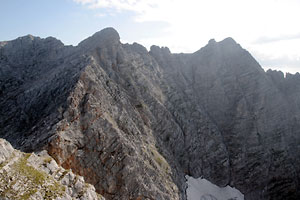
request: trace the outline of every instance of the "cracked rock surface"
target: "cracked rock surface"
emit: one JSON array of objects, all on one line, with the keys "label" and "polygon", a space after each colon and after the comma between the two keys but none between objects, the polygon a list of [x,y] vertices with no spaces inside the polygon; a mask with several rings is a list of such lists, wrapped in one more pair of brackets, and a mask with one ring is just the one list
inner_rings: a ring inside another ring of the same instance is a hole
[{"label": "cracked rock surface", "polygon": [[[82,41],[77,47],[66,46],[54,38],[41,39],[30,35],[0,44],[0,136],[8,140],[14,147],[27,152],[34,152],[45,150],[56,160],[57,164],[83,177],[89,183],[95,186],[96,191],[108,199],[140,200],[145,199],[186,199],[185,174],[197,178],[201,176],[221,187],[229,185],[238,189],[245,195],[245,199],[253,200],[300,199],[300,192],[300,132],[300,74],[285,76],[280,72],[270,70],[265,72],[250,54],[230,37],[218,43],[211,39],[205,47],[192,54],[173,54],[165,47],[152,46],[150,51],[138,44],[122,44],[118,33],[113,28],[107,28]],[[0,155],[0,160],[7,157],[5,152]]]},{"label": "cracked rock surface", "polygon": [[85,183],[83,177],[75,175],[72,171],[63,169],[64,168],[58,166],[54,159],[52,158],[44,151],[37,154],[33,153],[24,153],[14,149],[6,140],[0,138],[0,150],[1,154],[0,167],[0,199],[18,199],[22,200],[26,199],[39,200],[47,199],[52,200],[52,199],[59,200],[96,200],[94,199],[105,200],[102,196],[96,193],[95,189],[92,185]]}]

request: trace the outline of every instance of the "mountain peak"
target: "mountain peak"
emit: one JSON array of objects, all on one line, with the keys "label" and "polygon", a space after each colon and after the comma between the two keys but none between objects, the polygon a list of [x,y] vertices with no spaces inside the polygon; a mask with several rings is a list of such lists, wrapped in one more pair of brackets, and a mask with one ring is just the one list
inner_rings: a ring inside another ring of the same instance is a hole
[{"label": "mountain peak", "polygon": [[27,35],[26,35],[20,38],[21,39],[28,39],[33,40],[37,38],[38,38],[40,37],[36,37],[30,34],[29,34]]},{"label": "mountain peak", "polygon": [[168,47],[161,47],[154,45],[153,44],[150,48],[150,52],[154,53],[152,52],[154,52],[162,54],[170,54],[171,52]]},{"label": "mountain peak", "polygon": [[221,43],[219,44],[228,45],[237,45],[238,44],[233,38],[229,37],[226,38],[218,43]]},{"label": "mountain peak", "polygon": [[113,28],[111,27],[107,27],[109,28],[106,28],[102,30],[95,33],[92,37],[98,37],[102,39],[117,40],[119,41],[120,39],[119,33]]},{"label": "mountain peak", "polygon": [[216,43],[215,39],[210,39],[208,43],[208,44],[212,44]]},{"label": "mountain peak", "polygon": [[87,49],[95,48],[99,46],[101,43],[101,45],[110,44],[115,44],[120,42],[120,38],[119,34],[114,28],[110,27],[108,27],[94,34],[81,42],[80,42],[78,46],[83,47]]}]

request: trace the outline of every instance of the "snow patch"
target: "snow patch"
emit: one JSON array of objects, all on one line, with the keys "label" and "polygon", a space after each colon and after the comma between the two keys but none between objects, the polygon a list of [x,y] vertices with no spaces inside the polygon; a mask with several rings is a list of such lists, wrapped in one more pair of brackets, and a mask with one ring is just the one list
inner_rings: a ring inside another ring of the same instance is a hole
[{"label": "snow patch", "polygon": [[186,176],[188,187],[186,191],[187,196],[187,200],[244,200],[244,195],[238,190],[229,186],[224,187],[220,187],[201,177],[196,179],[192,177],[188,176]]}]

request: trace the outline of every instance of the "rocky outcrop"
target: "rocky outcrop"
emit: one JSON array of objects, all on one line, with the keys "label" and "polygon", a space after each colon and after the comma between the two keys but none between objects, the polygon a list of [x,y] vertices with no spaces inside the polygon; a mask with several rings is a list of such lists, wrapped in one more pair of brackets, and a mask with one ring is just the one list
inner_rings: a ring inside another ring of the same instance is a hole
[{"label": "rocky outcrop", "polygon": [[105,200],[102,196],[96,193],[95,189],[92,185],[85,183],[83,177],[75,175],[71,170],[66,170],[58,166],[56,162],[44,151],[37,154],[33,153],[32,154],[24,153],[14,149],[6,140],[0,139],[0,199],[31,199],[35,200],[50,199],[62,200],[63,199],[76,199]]},{"label": "rocky outcrop", "polygon": [[212,40],[203,48],[192,54],[172,54],[169,49],[152,46],[149,52],[139,44],[122,44],[118,33],[111,27],[97,33],[80,43],[77,47],[65,46],[59,41],[53,38],[42,39],[30,36],[26,36],[12,41],[0,43],[0,116],[0,136],[5,138],[17,148],[28,152],[45,150],[63,167],[83,176],[87,182],[95,186],[96,190],[108,199],[186,199],[185,190],[185,174],[197,178],[201,176],[222,187],[229,185],[237,188],[245,195],[245,199],[299,199],[300,142],[299,95],[299,75],[288,75],[284,77],[280,72],[264,71],[251,55],[231,38],[218,42]]}]

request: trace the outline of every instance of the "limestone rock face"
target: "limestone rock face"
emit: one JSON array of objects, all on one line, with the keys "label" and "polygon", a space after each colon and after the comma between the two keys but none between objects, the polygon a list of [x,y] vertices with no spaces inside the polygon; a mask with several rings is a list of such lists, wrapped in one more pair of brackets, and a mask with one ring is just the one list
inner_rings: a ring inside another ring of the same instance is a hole
[{"label": "limestone rock face", "polygon": [[[83,177],[77,176],[69,170],[66,170],[58,166],[56,162],[44,151],[37,154],[33,153],[31,154],[27,153],[27,154],[14,149],[6,140],[0,138],[0,150],[1,154],[0,167],[0,199],[30,199],[35,200],[52,199],[61,200],[65,199],[96,200],[105,200],[102,196],[96,193],[95,189],[92,185],[85,183]],[[1,159],[3,154],[5,159]]]},{"label": "limestone rock face", "polygon": [[[278,199],[299,199],[300,167],[300,101],[300,79],[299,74],[284,77],[282,73],[274,71],[265,72],[250,54],[231,38],[218,42],[212,40],[204,47],[192,54],[173,54],[165,47],[152,46],[149,52],[139,44],[122,44],[118,33],[113,28],[107,28],[82,41],[77,47],[65,46],[59,41],[53,38],[40,39],[29,35],[12,41],[0,42],[0,136],[11,142],[14,147],[28,152],[45,150],[63,167],[83,176],[87,182],[95,186],[96,190],[107,199],[186,199],[185,174],[197,178],[201,176],[221,187],[228,185],[238,188],[249,200]],[[1,153],[0,159],[5,158],[6,153]]]}]

